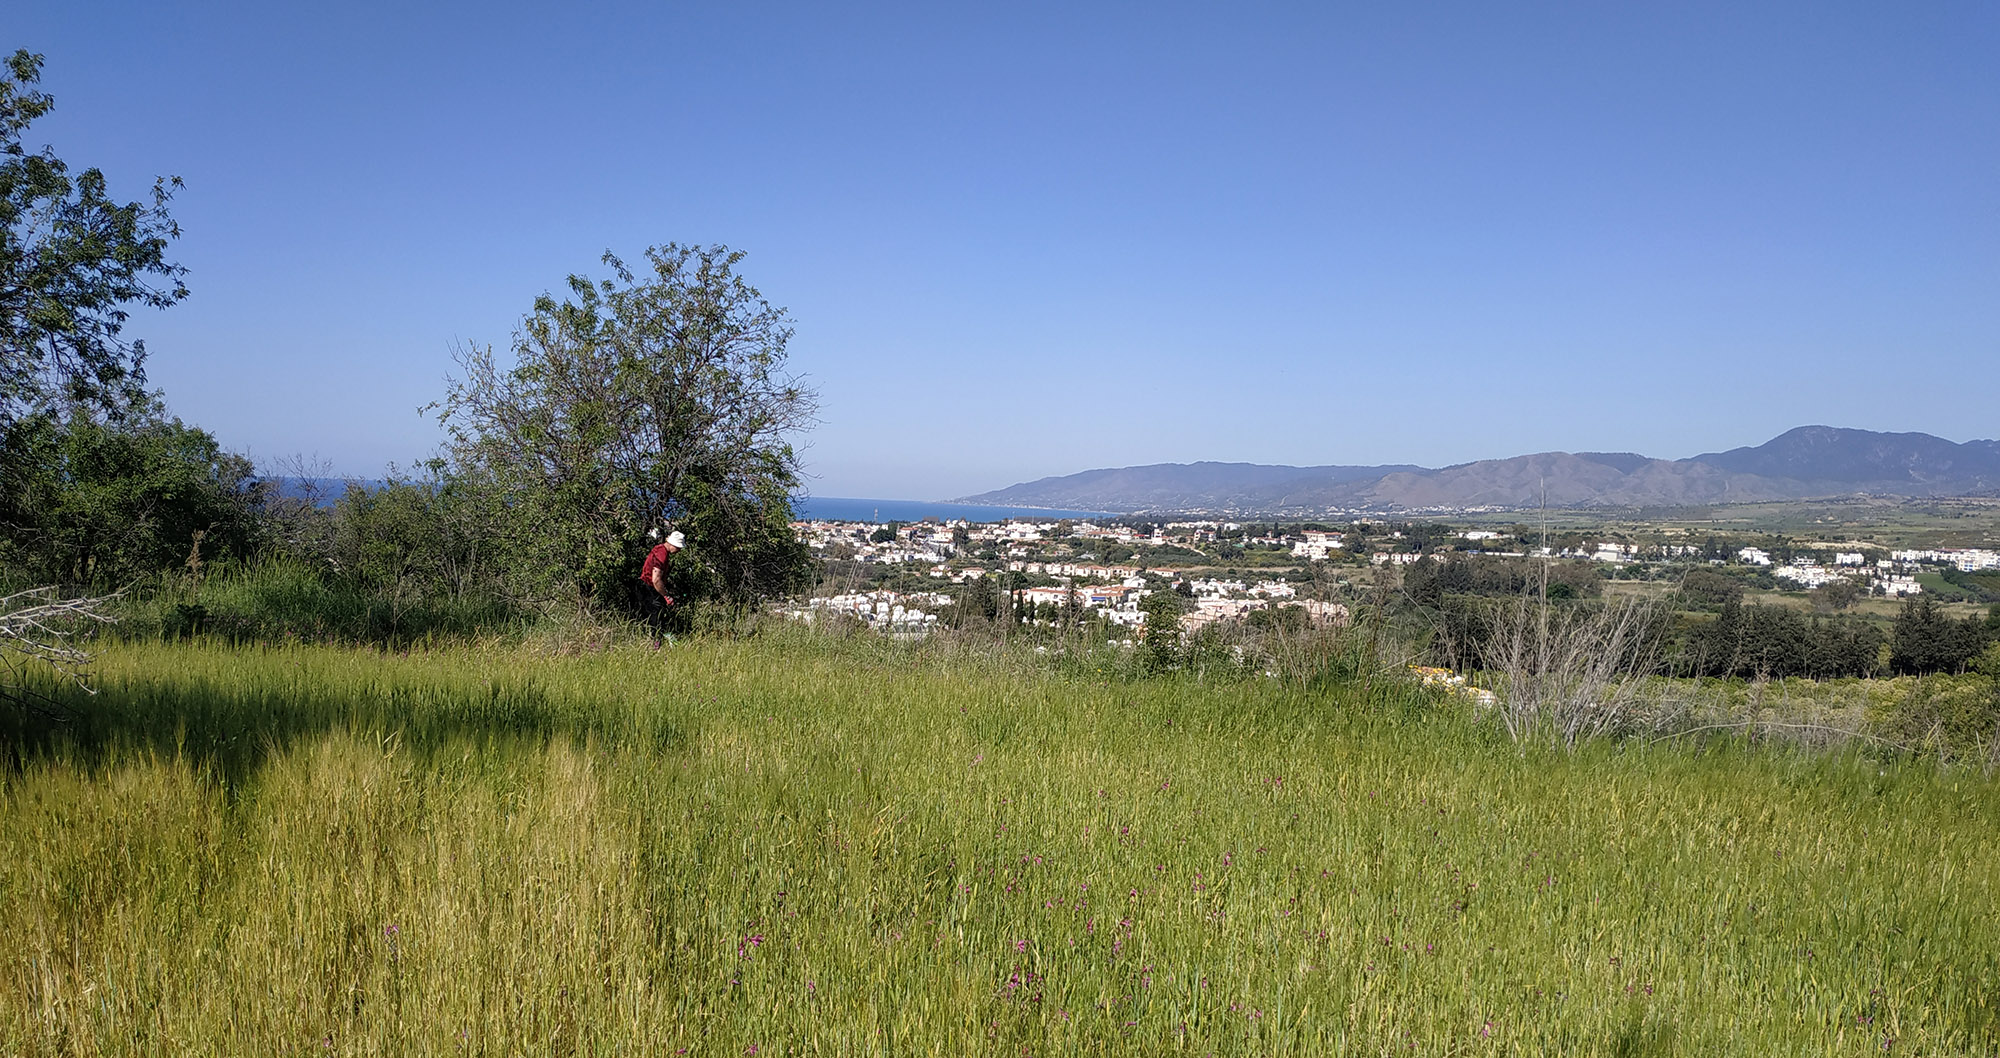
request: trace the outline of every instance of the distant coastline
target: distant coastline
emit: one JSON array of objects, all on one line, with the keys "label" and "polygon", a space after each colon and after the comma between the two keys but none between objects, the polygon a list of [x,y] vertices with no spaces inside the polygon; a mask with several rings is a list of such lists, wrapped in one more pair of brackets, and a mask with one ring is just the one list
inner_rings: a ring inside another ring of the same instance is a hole
[{"label": "distant coastline", "polygon": [[298,500],[309,500],[317,507],[331,507],[341,499],[352,486],[366,491],[373,491],[384,487],[388,482],[382,479],[351,477],[303,477],[279,475],[260,476],[259,480],[270,485],[278,498]]},{"label": "distant coastline", "polygon": [[969,503],[1058,507],[1103,507],[1155,516],[1198,515],[1253,519],[1347,519],[1363,512],[1398,516],[1461,515],[1513,510],[1671,507],[1872,497],[1924,499],[2000,497],[2000,440],[1976,439],[1960,442],[1920,432],[1885,432],[1821,425],[1797,426],[1761,444],[1667,460],[1630,452],[1549,451],[1428,468],[1413,464],[1296,466],[1204,461],[1092,469],[961,497]]},{"label": "distant coastline", "polygon": [[1088,518],[1111,517],[1106,512],[909,500],[811,496],[796,499],[793,507],[799,518],[810,520],[875,522],[917,522],[929,517],[942,520],[963,519],[970,522],[990,522],[1018,518]]}]

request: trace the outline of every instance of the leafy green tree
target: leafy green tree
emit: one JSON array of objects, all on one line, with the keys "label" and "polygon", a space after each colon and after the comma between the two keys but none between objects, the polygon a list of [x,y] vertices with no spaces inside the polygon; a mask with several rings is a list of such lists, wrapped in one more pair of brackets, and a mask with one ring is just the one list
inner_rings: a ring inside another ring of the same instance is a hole
[{"label": "leafy green tree", "polygon": [[1303,606],[1278,606],[1252,610],[1245,617],[1245,625],[1253,630],[1297,635],[1307,632],[1312,627],[1312,617]]},{"label": "leafy green tree", "polygon": [[0,566],[35,583],[55,583],[78,587],[118,588],[145,574],[183,567],[198,572],[206,561],[247,555],[256,542],[263,493],[246,458],[224,452],[210,434],[159,414],[156,406],[142,419],[113,423],[41,412],[8,424],[5,487],[0,489]]},{"label": "leafy green tree", "polygon": [[1738,600],[1730,600],[1715,620],[1694,620],[1675,665],[1681,674],[1729,677],[1796,677],[1827,678],[1874,675],[1883,633],[1864,620],[1847,615],[1826,620],[1777,606],[1745,606]]},{"label": "leafy green tree", "polygon": [[0,428],[37,409],[70,409],[116,417],[146,409],[143,341],[126,341],[121,335],[130,305],[165,308],[185,298],[184,269],[166,260],[167,245],[180,231],[166,209],[179,178],[156,178],[149,203],[115,201],[103,173],[94,167],[75,174],[47,147],[31,151],[24,142],[29,126],[53,108],[53,98],[37,90],[43,58],[22,49],[0,64]]},{"label": "leafy green tree", "polygon": [[606,253],[615,281],[569,277],[567,298],[538,297],[512,341],[513,367],[503,367],[488,346],[465,349],[442,412],[455,471],[497,497],[495,546],[503,556],[512,590],[529,602],[590,606],[628,598],[647,530],[665,517],[687,532],[689,547],[675,559],[673,576],[684,590],[736,603],[795,589],[811,575],[811,557],[788,529],[800,465],[789,437],[811,423],[814,395],[784,372],[791,321],[735,272],[743,254],[726,248],[671,245],[648,249],[643,277]]},{"label": "leafy green tree", "polygon": [[970,623],[983,622],[989,623],[1000,619],[1001,601],[995,587],[993,576],[970,577],[959,587],[954,600],[960,628]]},{"label": "leafy green tree", "polygon": [[1809,593],[1816,609],[1826,612],[1836,612],[1843,611],[1851,607],[1859,597],[1861,589],[1855,581],[1847,578],[1838,578],[1822,584],[1815,588]]},{"label": "leafy green tree", "polygon": [[[1412,602],[1420,606],[1437,607],[1445,595],[1473,593],[1479,586],[1479,578],[1475,571],[1476,559],[1454,554],[1441,561],[1426,559],[1405,566],[1403,591]],[[1478,567],[1484,570],[1501,568],[1500,564],[1494,563]]]},{"label": "leafy green tree", "polygon": [[1685,652],[1689,674],[1719,676],[1734,673],[1743,662],[1744,609],[1740,598],[1731,598],[1723,603],[1715,619],[1696,626]]},{"label": "leafy green tree", "polygon": [[497,594],[490,563],[485,560],[486,544],[477,533],[484,520],[468,503],[477,500],[451,479],[413,480],[393,479],[375,488],[350,487],[335,503],[330,514],[329,566],[395,608],[438,599],[462,600],[475,595]]},{"label": "leafy green tree", "polygon": [[1983,621],[1976,617],[1954,622],[1925,594],[1906,599],[1895,623],[1890,638],[1892,670],[1900,674],[1919,674],[1959,671],[1984,649],[1989,637]]},{"label": "leafy green tree", "polygon": [[1733,603],[1740,603],[1744,594],[1744,588],[1741,582],[1724,574],[1705,568],[1697,568],[1689,571],[1683,579],[1679,588],[1680,597],[1688,605],[1698,608],[1719,610]]}]

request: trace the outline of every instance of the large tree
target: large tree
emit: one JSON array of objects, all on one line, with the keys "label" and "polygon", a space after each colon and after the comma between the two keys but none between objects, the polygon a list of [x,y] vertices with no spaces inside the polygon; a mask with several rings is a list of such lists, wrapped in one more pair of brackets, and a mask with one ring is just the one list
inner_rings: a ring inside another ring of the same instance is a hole
[{"label": "large tree", "polygon": [[119,202],[110,196],[104,174],[94,167],[75,173],[46,146],[32,151],[23,142],[30,124],[51,110],[53,98],[37,90],[43,58],[22,49],[0,64],[0,431],[31,410],[52,408],[118,417],[145,405],[144,342],[124,340],[121,333],[130,306],[168,307],[185,297],[184,269],[166,260],[167,244],[180,233],[166,208],[179,178],[156,178],[149,202]]},{"label": "large tree", "polygon": [[569,277],[567,298],[539,297],[511,342],[512,365],[502,365],[490,346],[466,348],[442,411],[457,472],[491,488],[497,539],[519,593],[546,602],[615,602],[625,595],[647,529],[668,520],[687,531],[691,546],[674,562],[683,590],[739,602],[794,587],[807,568],[806,553],[789,532],[790,498],[799,483],[799,463],[789,438],[812,422],[815,397],[785,370],[791,321],[735,272],[743,253],[725,248],[670,245],[646,250],[646,267],[637,274],[607,252],[614,281]]},{"label": "large tree", "polygon": [[1956,622],[1927,595],[1918,595],[1905,599],[1891,632],[1891,669],[1897,674],[1920,674],[1962,671],[1968,662],[1983,651],[1989,639],[1984,623],[1975,616]]},{"label": "large tree", "polygon": [[167,243],[180,234],[166,207],[178,179],[156,179],[150,203],[113,200],[103,173],[93,167],[76,173],[47,146],[31,150],[26,141],[31,124],[51,111],[54,100],[38,89],[43,57],[22,50],[0,62],[0,581],[31,577],[67,585],[122,585],[136,575],[185,563],[203,537],[211,553],[241,549],[248,531],[248,463],[222,453],[209,435],[170,419],[145,387],[144,345],[121,334],[131,306],[168,307],[186,296],[182,268],[166,260]]}]

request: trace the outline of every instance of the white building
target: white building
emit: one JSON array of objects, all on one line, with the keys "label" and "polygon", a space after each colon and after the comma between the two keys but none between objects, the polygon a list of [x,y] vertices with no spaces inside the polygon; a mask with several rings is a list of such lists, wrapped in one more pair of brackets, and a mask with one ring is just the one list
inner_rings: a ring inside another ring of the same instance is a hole
[{"label": "white building", "polygon": [[1892,552],[1891,558],[1897,562],[1907,564],[1929,563],[1951,565],[1962,571],[1971,572],[1987,569],[2000,569],[2000,550],[1986,549],[1934,549],[1930,550],[1908,550]]},{"label": "white building", "polygon": [[1292,545],[1291,554],[1296,557],[1306,558],[1310,560],[1325,560],[1335,551],[1343,548],[1343,535],[1337,532],[1307,530],[1303,533],[1304,539]]},{"label": "white building", "polygon": [[1848,579],[1848,573],[1820,566],[1807,560],[1793,564],[1776,567],[1773,571],[1774,578],[1798,584],[1808,588],[1815,588],[1828,583]]}]

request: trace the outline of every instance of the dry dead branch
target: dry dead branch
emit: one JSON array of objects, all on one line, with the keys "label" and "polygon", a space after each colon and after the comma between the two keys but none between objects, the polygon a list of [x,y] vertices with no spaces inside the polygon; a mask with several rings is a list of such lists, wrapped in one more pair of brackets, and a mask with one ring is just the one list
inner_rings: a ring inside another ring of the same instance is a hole
[{"label": "dry dead branch", "polygon": [[1560,610],[1539,599],[1526,597],[1498,616],[1484,654],[1502,683],[1500,714],[1510,736],[1517,741],[1541,736],[1571,747],[1582,738],[1615,733],[1630,724],[1638,713],[1647,672],[1653,667],[1655,646],[1647,635],[1652,615],[1646,605],[1632,599],[1589,610]]},{"label": "dry dead branch", "polygon": [[24,676],[31,667],[47,666],[85,693],[95,694],[83,675],[92,656],[76,644],[80,634],[92,627],[116,622],[107,605],[120,594],[63,599],[53,586],[39,587],[0,598],[0,664],[5,670],[5,680],[0,685],[0,700],[11,701],[21,708],[59,719],[65,711],[52,699],[33,690]]}]

